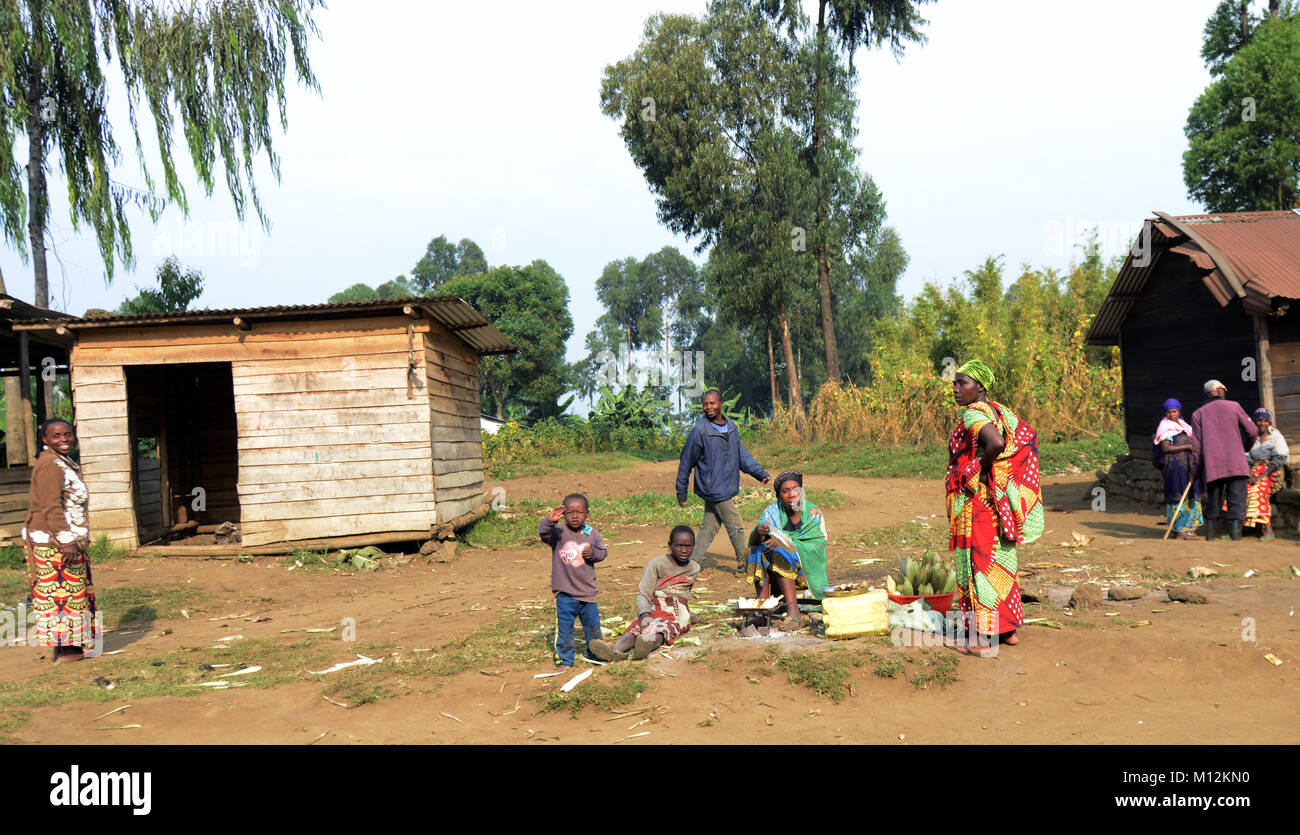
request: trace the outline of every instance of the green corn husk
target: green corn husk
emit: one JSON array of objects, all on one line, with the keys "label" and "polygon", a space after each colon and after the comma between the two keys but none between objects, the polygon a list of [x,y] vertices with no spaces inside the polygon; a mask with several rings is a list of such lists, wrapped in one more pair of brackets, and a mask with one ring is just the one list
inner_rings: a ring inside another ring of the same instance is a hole
[{"label": "green corn husk", "polygon": [[915,594],[914,588],[910,580],[905,578],[901,584],[899,584],[899,591],[901,595],[907,596],[911,596]]},{"label": "green corn husk", "polygon": [[918,591],[918,594],[925,596],[929,595],[933,595],[935,593],[933,587],[928,583],[924,583]]},{"label": "green corn husk", "polygon": [[943,586],[943,590],[941,593],[946,594],[954,591],[957,580],[955,572],[948,575],[947,580]]}]

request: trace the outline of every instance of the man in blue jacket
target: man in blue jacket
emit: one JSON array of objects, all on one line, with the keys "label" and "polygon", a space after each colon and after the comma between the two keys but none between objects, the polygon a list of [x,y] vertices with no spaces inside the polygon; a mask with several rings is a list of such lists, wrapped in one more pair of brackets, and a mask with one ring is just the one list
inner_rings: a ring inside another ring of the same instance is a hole
[{"label": "man in blue jacket", "polygon": [[687,503],[687,487],[690,474],[694,468],[694,492],[705,501],[704,519],[696,540],[692,558],[700,563],[720,527],[725,527],[730,538],[737,558],[738,569],[743,571],[747,560],[748,547],[743,521],[733,501],[739,490],[739,475],[741,470],[767,485],[771,479],[766,470],[753,458],[740,441],[737,426],[723,415],[721,395],[716,389],[710,389],[702,395],[703,416],[692,429],[682,450],[676,482],[676,491],[679,505],[685,507]]}]

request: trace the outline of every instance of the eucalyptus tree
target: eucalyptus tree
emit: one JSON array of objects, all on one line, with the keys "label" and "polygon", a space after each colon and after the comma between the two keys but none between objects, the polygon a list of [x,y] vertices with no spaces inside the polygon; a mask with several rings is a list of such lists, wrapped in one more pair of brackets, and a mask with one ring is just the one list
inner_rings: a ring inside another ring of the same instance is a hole
[{"label": "eucalyptus tree", "polygon": [[[216,178],[222,175],[241,221],[250,202],[264,228],[269,226],[258,193],[253,169],[263,155],[278,180],[280,163],[272,145],[272,122],[287,128],[287,86],[291,74],[307,88],[320,91],[306,52],[309,42],[318,32],[313,16],[323,0],[210,0],[204,3],[139,0],[0,0],[0,230],[25,259],[29,247],[34,265],[36,306],[49,306],[45,232],[49,219],[48,178],[52,154],[66,179],[72,224],[92,228],[110,281],[116,260],[131,266],[133,254],[127,211],[133,205],[146,209],[154,221],[169,202],[188,212],[189,200],[176,166],[177,125],[205,195],[212,195]],[[144,178],[143,188],[135,189],[112,178],[122,156],[108,113],[110,81],[104,68],[113,67],[126,92],[129,125]],[[163,174],[159,184],[147,164],[139,117],[142,100],[153,123],[153,140]],[[15,158],[15,139],[25,136],[29,156],[24,171]]]},{"label": "eucalyptus tree", "polygon": [[760,10],[741,0],[713,0],[704,18],[659,14],[648,19],[641,44],[632,56],[606,68],[601,91],[602,110],[622,123],[620,134],[656,197],[659,217],[670,229],[699,240],[698,250],[714,246],[711,292],[719,308],[738,318],[759,317],[780,322],[793,409],[803,411],[789,335],[789,310],[810,293],[811,260],[801,239],[814,206],[811,182],[800,156],[806,144],[798,129],[798,113],[807,107],[808,89],[799,79],[800,45],[776,31]]},{"label": "eucalyptus tree", "polygon": [[[926,23],[916,7],[932,0],[817,0],[816,27],[806,77],[812,88],[811,112],[806,114],[812,139],[807,160],[817,184],[817,205],[810,236],[816,260],[820,294],[820,311],[828,379],[841,380],[841,366],[834,323],[831,273],[835,262],[850,259],[853,239],[872,234],[883,218],[883,205],[872,185],[864,184],[856,173],[857,152],[852,142],[856,136],[853,56],[857,49],[886,46],[900,59],[908,42],[925,43],[920,28]],[[752,0],[770,18],[785,25],[792,36],[810,25],[799,0]],[[877,202],[854,212],[861,199],[873,200]]]}]

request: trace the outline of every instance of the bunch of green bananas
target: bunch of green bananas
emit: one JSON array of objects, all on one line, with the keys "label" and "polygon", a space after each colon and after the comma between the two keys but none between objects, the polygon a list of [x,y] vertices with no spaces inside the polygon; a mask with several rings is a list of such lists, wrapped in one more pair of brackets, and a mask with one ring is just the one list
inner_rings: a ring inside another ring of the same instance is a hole
[{"label": "bunch of green bananas", "polygon": [[954,571],[942,563],[941,558],[936,552],[927,550],[919,561],[911,558],[904,560],[900,557],[900,571],[897,579],[891,576],[886,578],[887,587],[890,593],[907,596],[945,594],[952,592],[956,584],[956,576]]}]

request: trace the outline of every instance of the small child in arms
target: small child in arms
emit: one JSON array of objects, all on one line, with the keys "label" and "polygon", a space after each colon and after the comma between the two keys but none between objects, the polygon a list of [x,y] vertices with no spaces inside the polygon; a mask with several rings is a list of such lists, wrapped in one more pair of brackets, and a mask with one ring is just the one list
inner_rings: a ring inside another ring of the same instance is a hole
[{"label": "small child in arms", "polygon": [[690,628],[692,617],[688,604],[690,592],[701,568],[691,557],[695,542],[694,532],[690,526],[678,525],[670,533],[669,554],[654,557],[646,566],[637,593],[637,619],[612,647],[602,640],[591,641],[591,652],[599,659],[607,662],[626,659],[643,660],[662,645],[670,645]]},{"label": "small child in arms", "polygon": [[590,506],[585,495],[575,493],[566,497],[562,506],[553,509],[539,524],[539,535],[542,541],[552,547],[552,588],[557,608],[557,625],[554,652],[557,664],[562,667],[571,667],[575,664],[573,634],[575,618],[581,620],[586,641],[586,656],[592,659],[592,643],[601,637],[594,564],[607,558],[607,550],[599,533],[586,523]]}]

